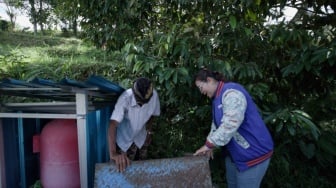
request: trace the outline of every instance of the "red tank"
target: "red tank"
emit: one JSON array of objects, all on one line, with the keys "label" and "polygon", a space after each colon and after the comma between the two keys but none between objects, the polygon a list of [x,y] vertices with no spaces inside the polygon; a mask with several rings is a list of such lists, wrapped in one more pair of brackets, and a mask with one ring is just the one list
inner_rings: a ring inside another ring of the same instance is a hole
[{"label": "red tank", "polygon": [[69,120],[57,119],[50,122],[44,127],[41,133],[40,140],[40,175],[42,186],[45,188],[80,188],[80,182],[79,161],[78,150],[77,127],[76,120]]}]

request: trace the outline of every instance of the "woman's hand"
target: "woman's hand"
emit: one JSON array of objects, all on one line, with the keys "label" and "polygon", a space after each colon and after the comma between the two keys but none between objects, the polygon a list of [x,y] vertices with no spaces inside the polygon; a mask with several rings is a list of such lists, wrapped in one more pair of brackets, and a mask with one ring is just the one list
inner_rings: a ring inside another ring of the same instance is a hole
[{"label": "woman's hand", "polygon": [[193,155],[196,156],[205,155],[210,158],[213,159],[213,150],[204,145],[205,146],[203,146],[196,151]]},{"label": "woman's hand", "polygon": [[116,164],[116,166],[118,170],[118,172],[123,172],[130,164],[130,160],[128,158],[126,153],[121,153],[123,154],[114,154],[111,158],[111,160],[114,160]]}]

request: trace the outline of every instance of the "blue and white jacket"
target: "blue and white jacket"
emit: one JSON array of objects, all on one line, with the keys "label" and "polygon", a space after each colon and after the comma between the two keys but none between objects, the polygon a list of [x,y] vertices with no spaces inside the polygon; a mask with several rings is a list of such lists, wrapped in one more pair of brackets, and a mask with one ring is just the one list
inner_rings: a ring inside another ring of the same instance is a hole
[{"label": "blue and white jacket", "polygon": [[216,93],[212,101],[212,107],[213,121],[211,126],[211,130],[207,138],[206,145],[210,148],[222,146],[222,148],[231,158],[237,167],[239,171],[243,171],[253,166],[258,164],[271,157],[273,153],[273,140],[253,100],[247,91],[239,84],[231,82],[228,83],[220,82],[216,91]]}]

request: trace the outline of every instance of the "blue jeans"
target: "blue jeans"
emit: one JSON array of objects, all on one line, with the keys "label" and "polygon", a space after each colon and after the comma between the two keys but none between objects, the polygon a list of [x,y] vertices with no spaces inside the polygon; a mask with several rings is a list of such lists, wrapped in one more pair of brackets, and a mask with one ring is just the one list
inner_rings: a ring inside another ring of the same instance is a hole
[{"label": "blue jeans", "polygon": [[226,157],[225,159],[226,173],[228,188],[259,188],[262,180],[268,168],[270,161],[270,159],[268,159],[259,164],[252,167],[242,172],[240,172],[230,158],[231,157]]}]

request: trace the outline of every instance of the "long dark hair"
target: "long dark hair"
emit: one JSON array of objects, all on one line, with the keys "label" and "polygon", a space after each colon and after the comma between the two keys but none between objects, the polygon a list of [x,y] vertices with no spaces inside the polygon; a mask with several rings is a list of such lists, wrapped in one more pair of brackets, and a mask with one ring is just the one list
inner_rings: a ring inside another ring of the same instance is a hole
[{"label": "long dark hair", "polygon": [[201,81],[205,82],[207,81],[207,77],[210,77],[218,81],[226,81],[226,80],[223,74],[217,71],[212,71],[206,68],[202,68],[195,76],[195,81]]}]

